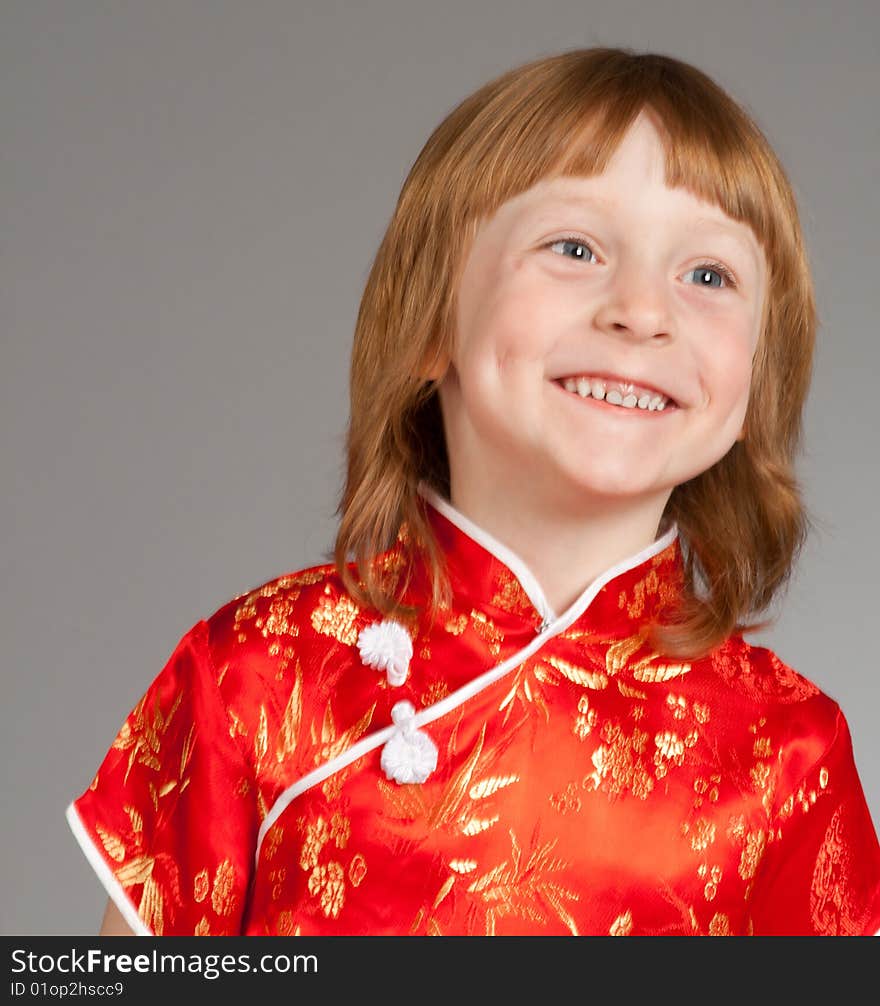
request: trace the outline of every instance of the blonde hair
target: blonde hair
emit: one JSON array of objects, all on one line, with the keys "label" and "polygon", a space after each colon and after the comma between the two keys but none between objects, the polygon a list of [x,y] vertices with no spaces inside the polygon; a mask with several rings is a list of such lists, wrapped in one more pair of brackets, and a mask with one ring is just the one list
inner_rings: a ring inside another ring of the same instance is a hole
[{"label": "blonde hair", "polygon": [[662,518],[678,522],[685,578],[681,600],[662,622],[647,626],[645,639],[657,653],[680,657],[705,655],[732,634],[765,628],[770,622],[748,623],[744,620],[765,609],[788,580],[810,524],[793,466],[802,435],[802,413],[810,382],[816,325],[814,294],[795,198],[784,170],[758,125],[721,87],[697,68],[665,55],[602,47],[568,51],[512,68],[465,98],[433,131],[410,170],[367,279],[356,322],[350,372],[350,414],[346,439],[347,471],[337,510],[339,525],[332,555],[338,572],[356,601],[407,621],[417,613],[401,601],[413,571],[410,565],[402,589],[388,589],[386,573],[375,561],[402,533],[427,562],[432,584],[429,618],[451,602],[449,581],[417,487],[421,480],[449,497],[449,469],[433,364],[451,354],[459,276],[479,221],[546,176],[600,174],[630,125],[643,109],[651,113],[664,138],[667,184],[686,188],[752,228],[765,253],[769,273],[762,328],[754,359],[745,435],[711,468],[672,491]]}]

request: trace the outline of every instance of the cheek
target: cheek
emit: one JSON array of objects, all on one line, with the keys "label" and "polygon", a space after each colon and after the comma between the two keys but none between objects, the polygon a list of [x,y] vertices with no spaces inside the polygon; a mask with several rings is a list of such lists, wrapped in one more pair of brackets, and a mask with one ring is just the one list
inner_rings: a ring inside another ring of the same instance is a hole
[{"label": "cheek", "polygon": [[731,409],[744,405],[748,398],[751,379],[752,353],[751,330],[744,326],[733,326],[726,331],[714,333],[715,338],[709,342],[711,352],[704,354],[701,366],[706,392],[709,398]]},{"label": "cheek", "polygon": [[553,340],[556,327],[547,315],[546,305],[522,293],[514,297],[501,298],[482,306],[469,321],[469,329],[463,332],[460,357],[464,366],[509,370],[518,366],[542,365]]},{"label": "cheek", "polygon": [[543,362],[562,330],[560,308],[541,289],[531,286],[510,291],[495,303],[484,319],[487,330],[493,333],[493,344],[510,363],[522,362],[526,364],[537,361]]},{"label": "cheek", "polygon": [[727,386],[728,396],[735,401],[747,400],[749,394],[751,379],[751,362],[749,354],[741,354],[732,360],[721,376],[721,380]]}]

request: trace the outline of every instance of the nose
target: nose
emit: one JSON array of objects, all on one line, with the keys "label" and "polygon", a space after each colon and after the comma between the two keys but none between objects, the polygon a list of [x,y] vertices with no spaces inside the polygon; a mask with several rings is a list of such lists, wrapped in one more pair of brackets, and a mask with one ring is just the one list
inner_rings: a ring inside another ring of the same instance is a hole
[{"label": "nose", "polygon": [[621,260],[609,269],[607,286],[595,316],[595,324],[601,330],[609,334],[626,334],[639,339],[655,338],[660,336],[669,337],[673,330],[673,322],[668,279],[659,265],[649,263],[644,255],[633,255]]}]

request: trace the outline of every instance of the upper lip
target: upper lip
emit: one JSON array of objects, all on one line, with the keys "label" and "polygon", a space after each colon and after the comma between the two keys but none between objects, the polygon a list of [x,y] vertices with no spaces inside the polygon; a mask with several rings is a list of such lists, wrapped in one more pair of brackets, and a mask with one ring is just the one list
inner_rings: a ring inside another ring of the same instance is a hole
[{"label": "upper lip", "polygon": [[648,389],[667,398],[672,404],[679,405],[676,397],[651,382],[633,375],[622,375],[602,370],[594,370],[585,368],[580,370],[568,371],[556,377],[555,381],[561,381],[567,378],[573,378],[586,375],[592,378],[596,378],[612,382],[628,383]]}]

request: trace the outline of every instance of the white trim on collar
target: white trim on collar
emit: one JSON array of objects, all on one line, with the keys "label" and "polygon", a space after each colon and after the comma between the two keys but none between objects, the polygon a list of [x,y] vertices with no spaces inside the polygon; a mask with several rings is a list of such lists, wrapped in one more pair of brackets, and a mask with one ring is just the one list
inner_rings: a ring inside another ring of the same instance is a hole
[{"label": "white trim on collar", "polygon": [[[561,619],[570,625],[569,614],[581,604],[589,590],[589,586],[563,613],[556,615],[537,579],[523,559],[461,512],[452,504],[426,483],[419,482],[417,492],[452,523],[506,566],[516,578],[543,620],[540,632],[544,631]],[[635,555],[625,558],[596,577],[595,581],[603,584],[620,573],[633,568],[664,549],[678,537],[678,526],[674,521],[665,533]]]},{"label": "white trim on collar", "polygon": [[418,492],[446,518],[504,564],[514,575],[536,609],[542,616],[544,625],[548,625],[558,617],[547,600],[539,583],[523,559],[493,536],[471,520],[430,487],[422,483],[418,488]]}]

